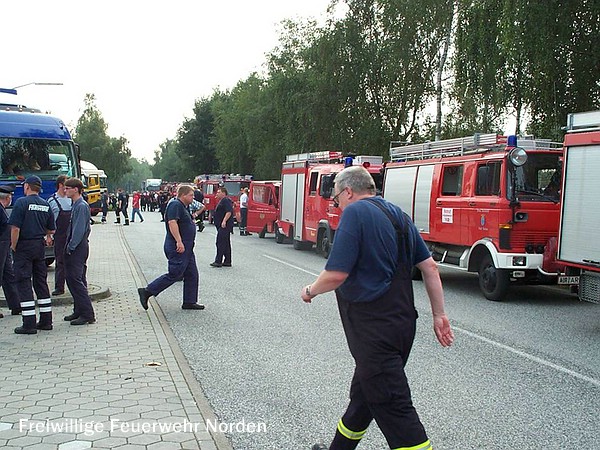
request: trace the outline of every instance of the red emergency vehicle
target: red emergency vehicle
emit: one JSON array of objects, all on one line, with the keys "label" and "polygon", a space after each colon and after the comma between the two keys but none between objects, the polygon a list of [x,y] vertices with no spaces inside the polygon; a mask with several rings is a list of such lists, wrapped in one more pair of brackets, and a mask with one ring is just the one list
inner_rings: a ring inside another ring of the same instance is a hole
[{"label": "red emergency vehicle", "polygon": [[600,304],[600,240],[598,236],[598,227],[600,223],[600,209],[598,205],[598,196],[600,192],[600,117],[600,110],[581,113],[568,114],[567,132],[564,139],[564,148],[565,154],[563,168],[562,196],[558,253],[558,259],[567,265],[566,275],[559,278],[559,284],[570,284],[577,287],[579,299]]},{"label": "red emergency vehicle", "polygon": [[287,155],[282,168],[281,206],[276,235],[276,242],[281,243],[288,239],[293,240],[294,248],[299,250],[310,249],[315,243],[317,251],[327,258],[339,221],[341,210],[333,206],[332,198],[335,175],[349,165],[363,165],[374,177],[377,187],[381,189],[381,182],[382,156],[350,156],[346,157],[340,152],[333,152],[325,151],[319,152]]},{"label": "red emergency vehicle", "polygon": [[274,181],[252,181],[250,184],[248,197],[248,210],[247,231],[257,233],[260,238],[264,238],[266,233],[275,233],[277,228],[277,221],[279,218],[279,200],[281,181],[278,180]]},{"label": "red emergency vehicle", "polygon": [[515,136],[501,136],[494,134],[477,134],[471,137],[445,140],[413,145],[402,145],[392,141],[390,148],[391,162],[387,164],[384,173],[383,196],[400,207],[412,218],[435,259],[439,264],[479,274],[479,285],[485,297],[491,300],[502,300],[511,282],[528,284],[556,282],[560,268],[556,263],[555,253],[560,211],[558,188],[561,172],[562,144],[528,138],[519,138],[518,144]]},{"label": "red emergency vehicle", "polygon": [[209,219],[212,224],[212,214],[218,203],[215,196],[219,187],[225,187],[228,193],[228,197],[233,201],[235,217],[239,219],[239,195],[242,188],[249,187],[251,181],[253,177],[250,175],[204,174],[196,177],[194,182],[204,194],[204,202]]}]

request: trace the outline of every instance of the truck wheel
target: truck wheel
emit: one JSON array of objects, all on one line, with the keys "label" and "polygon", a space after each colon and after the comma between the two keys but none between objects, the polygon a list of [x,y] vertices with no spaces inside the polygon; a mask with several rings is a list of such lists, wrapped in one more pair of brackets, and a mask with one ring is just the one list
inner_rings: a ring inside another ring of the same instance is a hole
[{"label": "truck wheel", "polygon": [[294,249],[304,251],[304,250],[308,250],[312,248],[312,242],[303,241],[294,239],[293,241],[293,245]]},{"label": "truck wheel", "polygon": [[258,237],[262,239],[265,238],[266,233],[267,229],[267,226],[265,225],[262,230],[258,233]]},{"label": "truck wheel", "polygon": [[479,269],[479,286],[484,295],[488,300],[497,301],[502,301],[508,289],[510,282],[508,270],[498,269],[494,266],[491,256],[487,255],[482,260]]},{"label": "truck wheel", "polygon": [[319,247],[320,251],[324,258],[328,259],[331,249],[331,244],[329,241],[328,237],[327,232],[323,232],[321,238]]},{"label": "truck wheel", "polygon": [[278,227],[275,227],[276,242],[277,244],[281,244],[284,243],[285,239],[285,235],[281,234]]}]

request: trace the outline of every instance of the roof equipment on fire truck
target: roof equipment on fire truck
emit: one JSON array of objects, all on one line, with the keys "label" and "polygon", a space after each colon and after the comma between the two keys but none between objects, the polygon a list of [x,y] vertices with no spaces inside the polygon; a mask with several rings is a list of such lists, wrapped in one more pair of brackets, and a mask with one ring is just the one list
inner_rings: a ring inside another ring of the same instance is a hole
[{"label": "roof equipment on fire truck", "polygon": [[322,152],[317,152],[296,154],[286,155],[286,163],[300,162],[304,161],[308,162],[331,163],[343,163],[347,166],[353,165],[376,164],[383,164],[383,156],[362,155],[354,156],[350,155],[344,156],[342,152],[336,151],[320,151]]},{"label": "roof equipment on fire truck", "polygon": [[[397,141],[390,142],[390,158],[392,161],[415,160],[438,158],[488,152],[498,150],[502,150],[513,143],[507,136],[492,134],[483,134],[477,133],[472,136],[463,138],[449,139],[418,144],[406,145]],[[562,148],[562,144],[553,142],[547,139],[535,139],[530,136],[519,137],[518,145],[522,148],[528,150],[542,149],[546,150],[550,149],[560,151]]]}]

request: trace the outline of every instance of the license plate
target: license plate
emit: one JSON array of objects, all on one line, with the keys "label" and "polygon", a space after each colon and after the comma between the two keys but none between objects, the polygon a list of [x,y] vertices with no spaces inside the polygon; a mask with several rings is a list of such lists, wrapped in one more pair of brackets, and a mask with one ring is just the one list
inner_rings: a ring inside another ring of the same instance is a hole
[{"label": "license plate", "polygon": [[578,285],[579,283],[579,276],[559,276],[558,279],[558,284],[563,285]]}]

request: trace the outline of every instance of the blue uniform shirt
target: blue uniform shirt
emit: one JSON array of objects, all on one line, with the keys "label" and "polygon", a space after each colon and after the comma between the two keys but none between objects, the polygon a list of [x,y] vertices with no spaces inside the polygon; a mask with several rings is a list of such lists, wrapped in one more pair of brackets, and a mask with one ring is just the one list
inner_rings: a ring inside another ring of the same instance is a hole
[{"label": "blue uniform shirt", "polygon": [[[430,257],[430,253],[411,220],[408,229],[411,249],[414,249],[412,255],[401,255],[398,259],[398,248],[395,228],[387,216],[375,205],[366,200],[361,200],[348,205],[343,211],[338,228],[335,234],[333,246],[324,270],[348,273],[348,277],[338,290],[342,297],[351,302],[366,302],[375,300],[388,291],[398,266],[398,262],[412,266]],[[400,226],[406,218],[399,208],[380,197],[373,197],[373,199],[389,210]]]},{"label": "blue uniform shirt", "polygon": [[175,247],[176,243],[175,239],[171,233],[168,224],[169,221],[174,220],[178,221],[179,231],[183,243],[193,243],[196,235],[196,229],[195,224],[189,211],[179,199],[174,199],[167,204],[165,215],[165,223],[167,232],[165,244],[169,244]]},{"label": "blue uniform shirt", "polygon": [[18,198],[15,203],[9,220],[9,224],[20,228],[19,240],[43,239],[47,233],[47,230],[55,230],[55,225],[54,216],[47,201],[41,198],[38,194]]},{"label": "blue uniform shirt", "polygon": [[233,213],[233,203],[229,197],[223,197],[220,201],[215,210],[214,215],[214,222],[216,226],[220,228],[223,220],[227,212],[231,212],[231,215],[227,222],[227,228],[233,228],[233,220],[234,222]]}]

